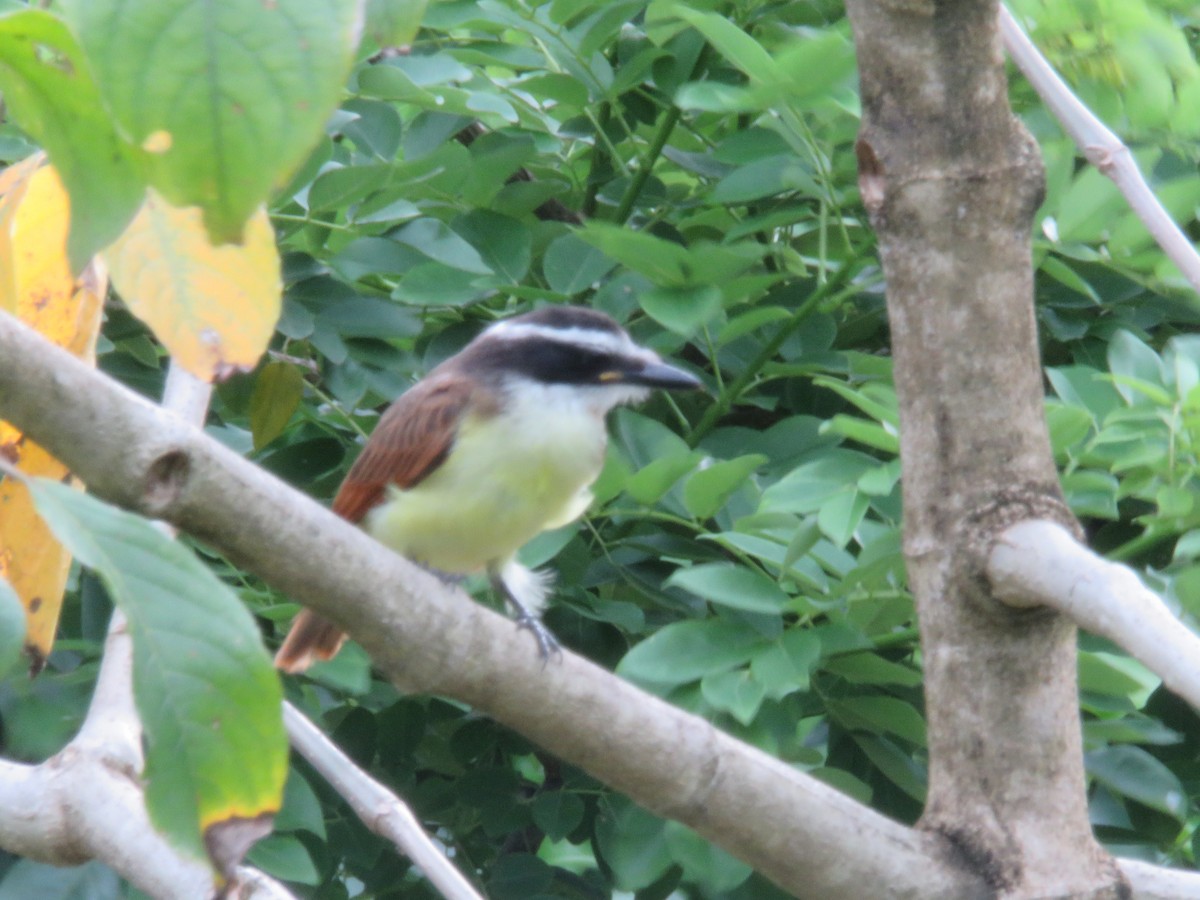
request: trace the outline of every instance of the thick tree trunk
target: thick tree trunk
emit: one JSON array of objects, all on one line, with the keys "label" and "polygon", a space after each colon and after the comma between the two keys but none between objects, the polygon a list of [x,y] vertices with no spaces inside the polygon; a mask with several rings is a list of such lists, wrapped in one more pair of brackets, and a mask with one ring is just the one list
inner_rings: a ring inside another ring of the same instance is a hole
[{"label": "thick tree trunk", "polygon": [[923,634],[931,781],[922,827],[948,837],[1001,897],[1121,897],[1127,890],[1115,865],[1093,839],[1087,813],[1076,683],[1075,629],[1066,619],[1045,610],[1015,611],[995,601],[980,568],[993,536],[1005,526],[1029,517],[1050,518],[1076,528],[1060,494],[1043,415],[1043,391],[1032,302],[1031,223],[1042,196],[1043,170],[1035,143],[1008,107],[995,0],[849,0],[862,84],[863,122],[858,145],[862,196],[878,234],[884,266],[901,418],[906,558]]}]

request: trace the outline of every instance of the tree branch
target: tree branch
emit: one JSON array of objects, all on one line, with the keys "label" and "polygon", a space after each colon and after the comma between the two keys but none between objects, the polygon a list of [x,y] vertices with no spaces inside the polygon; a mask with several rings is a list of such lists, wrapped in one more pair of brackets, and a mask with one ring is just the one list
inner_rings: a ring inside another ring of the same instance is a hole
[{"label": "tree branch", "polygon": [[1005,47],[1010,56],[1087,159],[1113,181],[1159,245],[1196,290],[1200,291],[1200,255],[1148,186],[1129,150],[1072,92],[1027,37],[1008,9],[1000,4],[1000,28]]},{"label": "tree branch", "polygon": [[1156,866],[1142,861],[1124,859],[1117,862],[1128,880],[1137,900],[1183,900],[1200,896],[1200,873]]},{"label": "tree branch", "polygon": [[623,792],[648,809],[687,824],[796,894],[828,898],[861,897],[864,885],[886,886],[894,897],[973,896],[982,882],[956,866],[954,851],[937,837],[900,826],[784,763],[719,732],[708,723],[644,693],[570,652],[543,667],[529,638],[510,622],[384,548],[354,527],[173,416],[81,364],[9,316],[0,314],[0,413],[53,452],[103,498],[172,523],[209,544],[234,562],[344,627],[362,643],[388,677],[405,688],[444,694],[468,703]]},{"label": "tree branch", "polygon": [[[10,852],[55,865],[74,865],[94,858],[106,864],[139,889],[155,897],[212,898],[215,890],[212,868],[205,861],[184,856],[158,833],[147,815],[140,777],[143,765],[141,724],[134,703],[132,684],[132,642],[122,612],[113,611],[97,681],[85,720],[75,738],[61,751],[38,767],[0,761],[0,845]],[[172,365],[163,402],[187,421],[202,424],[212,388]],[[243,900],[288,900],[292,895],[272,879],[252,869],[237,870]]]},{"label": "tree branch", "polygon": [[355,765],[321,730],[290,703],[285,702],[283,709],[284,722],[292,745],[348,803],[368,828],[391,842],[420,868],[433,886],[448,900],[483,900],[480,896],[425,832],[407,805],[386,788]]},{"label": "tree branch", "polygon": [[1200,711],[1200,639],[1177,619],[1158,596],[1143,585],[1137,575],[1126,566],[1110,562],[1081,544],[1060,524],[1043,520],[1028,520],[1012,526],[999,535],[988,557],[987,572],[997,599],[1017,608],[1044,606],[1061,611],[1080,626],[1120,646],[1162,678],[1164,683]]},{"label": "tree branch", "polygon": [[1048,439],[1033,299],[1030,228],[1044,191],[1043,169],[1037,144],[1010,110],[995,0],[936,2],[846,0],[857,49],[863,116],[856,147],[861,195],[877,235],[884,271],[900,423],[905,561],[921,630],[929,758],[929,786],[921,826],[955,839],[1002,896],[1106,896],[1122,887],[1122,874],[1094,837],[1088,816],[1079,725],[1075,628],[1063,617],[1017,615],[994,601],[980,582],[974,546],[994,530],[989,516],[1038,508],[1069,521]]}]

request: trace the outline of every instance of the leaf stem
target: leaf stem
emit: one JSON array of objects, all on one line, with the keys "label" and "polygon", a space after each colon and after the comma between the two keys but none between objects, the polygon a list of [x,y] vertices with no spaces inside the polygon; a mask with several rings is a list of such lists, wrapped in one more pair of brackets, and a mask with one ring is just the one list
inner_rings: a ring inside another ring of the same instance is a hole
[{"label": "leaf stem", "polygon": [[818,286],[796,310],[794,314],[761,349],[754,359],[706,411],[698,423],[686,437],[687,444],[693,447],[710,432],[720,418],[726,414],[764,367],[775,355],[785,342],[820,304],[849,280],[855,270],[855,263],[867,253],[872,244],[861,245],[850,258],[827,280]]},{"label": "leaf stem", "polygon": [[626,222],[640,194],[651,174],[654,166],[682,113],[679,107],[673,105],[667,111],[660,122],[652,143],[645,157],[634,174],[615,214],[614,219],[618,224]]}]

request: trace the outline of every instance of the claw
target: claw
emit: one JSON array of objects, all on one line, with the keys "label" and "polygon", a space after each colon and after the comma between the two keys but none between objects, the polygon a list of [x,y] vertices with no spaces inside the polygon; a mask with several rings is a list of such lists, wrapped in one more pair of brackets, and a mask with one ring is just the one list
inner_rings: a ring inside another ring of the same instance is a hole
[{"label": "claw", "polygon": [[551,632],[537,616],[523,610],[518,613],[515,619],[517,627],[531,632],[538,644],[539,655],[543,664],[543,668],[552,656],[557,655],[561,657],[562,651],[560,644]]},{"label": "claw", "polygon": [[509,585],[498,571],[490,571],[489,575],[493,590],[507,601],[515,613],[514,619],[518,628],[530,631],[536,640],[540,657],[544,666],[553,655],[563,655],[558,641],[535,613],[519,600]]}]

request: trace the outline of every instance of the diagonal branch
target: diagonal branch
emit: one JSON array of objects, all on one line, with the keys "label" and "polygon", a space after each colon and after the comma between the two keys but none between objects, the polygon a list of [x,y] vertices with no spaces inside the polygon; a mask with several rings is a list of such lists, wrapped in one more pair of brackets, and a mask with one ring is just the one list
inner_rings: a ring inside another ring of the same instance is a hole
[{"label": "diagonal branch", "polygon": [[361,770],[306,717],[290,703],[285,702],[283,709],[284,722],[292,745],[348,803],[367,827],[391,842],[417,865],[446,900],[483,900],[425,832],[407,805],[381,784]]},{"label": "diagonal branch", "polygon": [[1081,627],[1114,642],[1162,678],[1164,683],[1200,711],[1200,638],[1181,623],[1156,594],[1146,588],[1134,572],[1126,566],[1109,562],[1075,540],[1063,526],[1044,520],[1028,520],[1009,527],[996,540],[989,554],[987,572],[998,599],[1014,607],[1046,606],[1061,611]]},{"label": "diagonal branch", "polygon": [[1196,290],[1200,291],[1200,255],[1148,186],[1129,150],[1075,95],[1039,52],[1004,5],[1000,3],[1000,28],[1006,50],[1054,115],[1088,160],[1113,181],[1159,245]]},{"label": "diagonal branch", "polygon": [[570,652],[544,669],[527,637],[508,621],[377,544],[365,534],[193,428],[76,361],[9,316],[0,314],[0,413],[60,457],[101,497],[172,523],[208,543],[232,561],[349,630],[395,683],[465,701],[623,792],[648,809],[688,824],[794,893],[831,899],[861,897],[864,885],[885,886],[894,897],[974,896],[981,886],[976,876],[963,871],[943,839],[899,825],[779,760],[723,734],[704,721],[641,691]]}]

